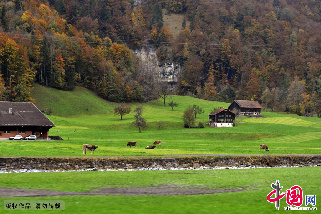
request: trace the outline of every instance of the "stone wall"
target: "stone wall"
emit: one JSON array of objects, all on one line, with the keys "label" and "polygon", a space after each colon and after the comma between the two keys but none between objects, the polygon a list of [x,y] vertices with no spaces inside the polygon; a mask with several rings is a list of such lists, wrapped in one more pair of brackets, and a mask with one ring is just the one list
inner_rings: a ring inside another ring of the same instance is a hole
[{"label": "stone wall", "polygon": [[22,157],[13,158],[9,157],[0,158],[0,171],[9,171],[25,169],[48,170],[78,170],[95,169],[99,170],[116,169],[171,169],[175,168],[180,169],[213,168],[218,167],[267,167],[290,166],[296,166],[300,167],[311,166],[321,166],[321,155],[301,156],[302,155],[286,156],[272,156],[269,155],[265,156],[233,156],[215,157],[211,156],[199,157],[187,157],[165,158],[99,158],[95,157],[67,158],[46,157],[42,158]]}]

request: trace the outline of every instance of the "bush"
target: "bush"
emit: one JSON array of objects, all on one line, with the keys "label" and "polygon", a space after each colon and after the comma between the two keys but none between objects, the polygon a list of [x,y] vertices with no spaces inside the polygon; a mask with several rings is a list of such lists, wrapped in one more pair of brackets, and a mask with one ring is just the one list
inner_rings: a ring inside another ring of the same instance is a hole
[{"label": "bush", "polygon": [[200,121],[198,124],[198,127],[201,128],[205,128],[205,127],[204,123]]},{"label": "bush", "polygon": [[184,112],[183,116],[184,126],[186,128],[191,128],[195,121],[194,115],[194,111],[192,107],[188,107]]}]

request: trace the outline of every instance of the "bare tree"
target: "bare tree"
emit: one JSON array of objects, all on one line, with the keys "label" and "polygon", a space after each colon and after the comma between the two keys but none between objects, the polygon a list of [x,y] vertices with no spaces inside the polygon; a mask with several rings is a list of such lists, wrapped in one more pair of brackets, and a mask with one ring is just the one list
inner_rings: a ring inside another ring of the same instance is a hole
[{"label": "bare tree", "polygon": [[170,92],[168,83],[166,82],[162,82],[158,85],[160,85],[160,89],[159,91],[160,93],[160,97],[163,99],[164,103],[164,107],[166,103],[166,99]]},{"label": "bare tree", "polygon": [[134,110],[136,113],[137,114],[133,117],[135,117],[135,121],[132,123],[139,129],[139,133],[141,133],[141,129],[145,128],[147,125],[147,124],[146,120],[142,117],[142,114],[143,108],[140,106],[138,107]]},{"label": "bare tree", "polygon": [[288,106],[291,112],[300,115],[300,104],[303,100],[302,96],[301,96],[305,91],[305,82],[301,80],[301,81],[296,77],[294,81],[293,80],[288,90],[287,101]]}]

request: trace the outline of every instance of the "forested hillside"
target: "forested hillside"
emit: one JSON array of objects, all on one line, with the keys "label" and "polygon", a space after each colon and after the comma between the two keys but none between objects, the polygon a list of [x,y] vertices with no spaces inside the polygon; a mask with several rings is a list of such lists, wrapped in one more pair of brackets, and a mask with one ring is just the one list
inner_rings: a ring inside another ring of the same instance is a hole
[{"label": "forested hillside", "polygon": [[155,98],[154,92],[150,88],[154,87],[148,80],[149,76],[142,73],[140,63],[126,45],[114,42],[107,35],[100,37],[93,31],[86,33],[78,30],[65,19],[46,1],[35,0],[27,1],[18,1],[13,1],[1,2],[1,27],[3,32],[0,33],[0,39],[1,84],[0,86],[2,99],[17,101],[25,101],[30,99],[30,89],[32,86],[32,80],[41,84],[64,90],[73,90],[76,85],[81,85],[93,90],[102,97],[108,100],[121,102],[124,101],[140,101]]},{"label": "forested hillside", "polygon": [[[321,114],[321,22],[321,0],[223,0],[169,0],[163,1],[147,0],[13,0],[0,3],[0,25],[2,30],[0,44],[1,77],[0,88],[2,99],[17,100],[27,100],[33,80],[41,84],[65,90],[72,90],[78,84],[93,90],[103,98],[113,101],[142,101],[157,97],[157,75],[137,58],[132,50],[139,50],[143,47],[153,47],[156,51],[160,65],[171,62],[179,65],[182,69],[176,87],[175,94],[190,95],[212,100],[230,101],[234,99],[248,99],[259,100],[267,107],[273,110],[288,111],[303,115]],[[178,14],[184,17],[180,27],[170,28],[164,24],[163,16],[171,14]]]}]

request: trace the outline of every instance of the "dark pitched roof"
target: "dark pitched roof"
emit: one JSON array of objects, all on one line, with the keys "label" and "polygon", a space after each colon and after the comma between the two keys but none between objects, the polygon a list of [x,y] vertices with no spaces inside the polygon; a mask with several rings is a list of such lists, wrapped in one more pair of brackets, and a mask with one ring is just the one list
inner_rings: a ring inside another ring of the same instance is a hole
[{"label": "dark pitched roof", "polygon": [[42,126],[51,127],[55,126],[33,103],[29,102],[16,102],[0,101],[0,126]]},{"label": "dark pitched roof", "polygon": [[234,113],[230,111],[229,110],[224,108],[219,108],[221,109],[216,110],[209,114],[209,116],[213,116],[222,112],[225,111],[227,112],[228,110],[229,113],[234,115]]},{"label": "dark pitched roof", "polygon": [[217,110],[216,110],[209,114],[210,115],[215,115],[225,110],[225,108],[221,108]]},{"label": "dark pitched roof", "polygon": [[259,101],[255,101],[241,100],[234,100],[234,102],[236,102],[240,107],[245,108],[260,108],[258,109],[264,108],[257,102]]}]

